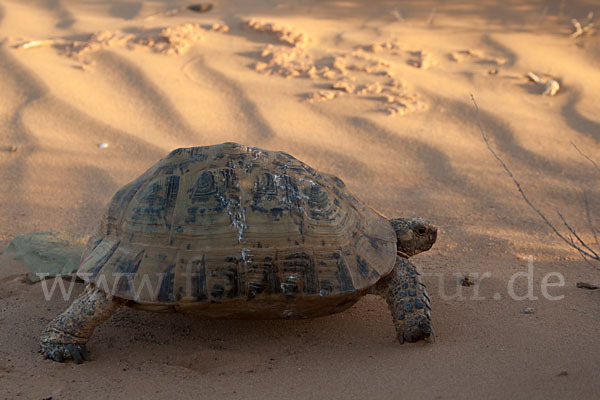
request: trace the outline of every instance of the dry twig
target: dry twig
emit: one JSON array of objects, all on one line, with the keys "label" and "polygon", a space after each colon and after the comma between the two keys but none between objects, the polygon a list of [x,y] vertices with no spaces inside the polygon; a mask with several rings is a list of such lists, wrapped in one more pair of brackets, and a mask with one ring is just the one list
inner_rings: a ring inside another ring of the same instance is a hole
[{"label": "dry twig", "polygon": [[600,286],[591,284],[584,282],[578,282],[576,285],[576,287],[585,289],[594,290],[600,289]]},{"label": "dry twig", "polygon": [[[579,252],[586,261],[593,260],[600,263],[600,255],[586,243],[581,238],[567,221],[561,213],[557,212],[563,223],[569,232],[569,237],[567,237],[558,230],[548,219],[529,199],[523,190],[520,184],[508,167],[496,152],[491,146],[488,138],[482,126],[481,122],[479,108],[472,93],[471,97],[476,109],[478,126],[484,141],[488,149],[500,164],[508,175],[512,180],[524,200],[527,204],[551,229],[558,237],[572,248]],[[597,167],[596,163],[580,151],[580,153],[589,160]],[[590,263],[595,269],[600,270],[600,267]]]},{"label": "dry twig", "polygon": [[581,151],[573,142],[571,142],[572,146],[586,159],[593,165],[598,172],[600,172],[600,166],[598,166],[598,164],[586,154]]},{"label": "dry twig", "polygon": [[583,25],[575,18],[571,19],[571,23],[572,23],[575,30],[569,37],[574,38],[588,34],[592,34],[594,31],[593,12],[589,12],[587,17],[587,21]]}]

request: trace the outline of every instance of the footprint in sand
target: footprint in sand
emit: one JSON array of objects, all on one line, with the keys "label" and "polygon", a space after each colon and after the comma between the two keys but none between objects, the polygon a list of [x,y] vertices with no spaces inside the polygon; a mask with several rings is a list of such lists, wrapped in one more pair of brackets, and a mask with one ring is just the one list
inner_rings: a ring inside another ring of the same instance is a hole
[{"label": "footprint in sand", "polygon": [[[344,96],[350,96],[374,100],[379,104],[377,111],[384,112],[390,115],[404,115],[409,113],[428,109],[427,104],[420,100],[416,94],[408,91],[406,83],[394,78],[391,62],[374,54],[385,52],[394,55],[401,54],[401,47],[391,40],[385,43],[357,47],[354,51],[340,52],[336,55],[315,60],[314,52],[310,48],[311,39],[306,33],[278,24],[250,20],[245,23],[250,29],[274,35],[279,43],[266,45],[260,53],[260,60],[254,64],[254,70],[265,75],[277,75],[287,78],[305,78],[328,81],[330,89],[318,91],[304,95],[303,101],[312,103],[332,100]],[[415,55],[415,66],[427,68],[436,64],[429,53],[421,52]]]},{"label": "footprint in sand", "polygon": [[122,30],[104,31],[92,33],[84,40],[59,39],[48,39],[21,41],[10,43],[14,49],[28,49],[43,46],[53,46],[58,49],[60,53],[81,62],[84,69],[93,64],[90,59],[90,55],[104,49],[123,47],[133,50],[146,49],[160,54],[173,55],[181,55],[186,53],[193,45],[204,40],[204,33],[211,31],[225,33],[229,31],[229,27],[221,23],[216,23],[209,27],[204,27],[198,24],[189,23],[160,28],[137,29],[133,32],[126,32]]}]

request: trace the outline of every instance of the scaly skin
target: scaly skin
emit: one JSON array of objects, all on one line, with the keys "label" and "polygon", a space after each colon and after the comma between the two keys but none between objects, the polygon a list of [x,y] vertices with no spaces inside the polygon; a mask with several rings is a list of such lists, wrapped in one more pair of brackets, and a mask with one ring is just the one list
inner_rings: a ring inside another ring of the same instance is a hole
[{"label": "scaly skin", "polygon": [[68,309],[50,322],[42,334],[40,344],[40,350],[46,357],[58,362],[61,362],[72,357],[78,365],[84,360],[89,361],[90,357],[85,346],[94,329],[110,317],[113,313],[119,309],[123,301],[118,299],[109,299],[107,295],[96,287],[90,284]]},{"label": "scaly skin", "polygon": [[417,268],[407,259],[414,255],[429,250],[437,240],[437,227],[431,224],[428,220],[416,217],[409,218],[395,218],[390,221],[396,233],[397,239],[397,256],[394,267],[391,273],[376,284],[374,292],[385,298],[392,313],[393,321],[397,331],[397,336],[400,343],[409,342],[416,342],[420,340],[434,341],[434,335],[431,323],[430,306],[430,301]]},{"label": "scaly skin", "polygon": [[377,293],[385,298],[392,314],[393,320],[397,333],[398,340],[401,344],[405,342],[416,342],[420,340],[434,340],[433,331],[431,323],[430,306],[430,301],[419,273],[408,259],[398,255],[393,271],[377,284]]}]

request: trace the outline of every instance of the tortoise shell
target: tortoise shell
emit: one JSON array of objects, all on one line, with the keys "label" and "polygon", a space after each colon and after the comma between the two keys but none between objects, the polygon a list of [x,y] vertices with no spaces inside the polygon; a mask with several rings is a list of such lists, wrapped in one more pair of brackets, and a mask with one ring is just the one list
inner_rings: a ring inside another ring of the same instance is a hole
[{"label": "tortoise shell", "polygon": [[350,306],[383,276],[391,272],[396,255],[396,236],[390,221],[354,197],[338,177],[319,172],[288,154],[230,143],[220,145],[176,149],[142,175],[116,192],[98,231],[90,239],[83,254],[78,276],[112,295],[130,301],[131,306],[157,311],[195,311],[210,317],[302,318],[338,312]]}]

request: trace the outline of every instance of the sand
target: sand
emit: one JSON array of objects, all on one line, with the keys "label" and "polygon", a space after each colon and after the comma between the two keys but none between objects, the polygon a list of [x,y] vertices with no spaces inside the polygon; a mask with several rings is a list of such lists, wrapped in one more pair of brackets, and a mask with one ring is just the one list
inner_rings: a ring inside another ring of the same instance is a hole
[{"label": "sand", "polygon": [[[0,2],[0,119],[0,251],[19,233],[59,230],[85,234],[93,230],[112,194],[174,148],[231,141],[288,152],[318,169],[340,176],[357,196],[387,216],[423,215],[440,226],[439,240],[432,250],[413,259],[422,271],[431,295],[436,342],[398,345],[386,303],[369,295],[345,313],[307,321],[204,321],[189,315],[166,315],[124,310],[96,330],[88,345],[94,361],[80,365],[45,360],[37,353],[39,334],[48,321],[63,311],[84,287],[78,282],[66,302],[57,293],[46,302],[42,284],[27,284],[25,265],[5,253],[0,258],[0,398],[55,399],[114,398],[380,398],[497,399],[600,398],[600,292],[576,288],[577,281],[600,284],[600,271],[559,240],[526,204],[482,140],[470,94],[474,95],[481,110],[481,121],[494,147],[519,179],[528,196],[560,228],[559,209],[587,242],[594,242],[586,218],[584,195],[588,200],[593,225],[600,227],[599,173],[570,143],[600,163],[600,36],[590,31],[573,38],[572,17],[584,23],[590,10],[600,15],[596,1],[276,1],[214,2],[211,11],[199,13],[184,9],[188,3],[177,1],[5,1]],[[516,299],[528,292],[527,271],[531,256],[533,299]],[[556,96],[542,96],[548,80],[561,84]],[[475,286],[461,286],[459,277],[469,275]],[[537,85],[525,76],[533,71],[543,83]],[[559,283],[562,276],[565,284],[542,290],[544,283]]]}]

